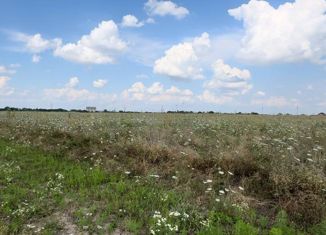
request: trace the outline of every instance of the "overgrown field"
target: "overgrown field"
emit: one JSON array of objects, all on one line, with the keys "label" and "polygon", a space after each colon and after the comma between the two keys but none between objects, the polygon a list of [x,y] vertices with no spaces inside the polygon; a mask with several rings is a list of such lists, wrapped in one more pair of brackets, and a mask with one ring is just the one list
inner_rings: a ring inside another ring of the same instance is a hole
[{"label": "overgrown field", "polygon": [[326,234],[326,118],[302,116],[262,116],[195,114],[59,113],[0,112],[0,234],[175,234],[219,234],[242,235],[267,234],[271,235]]}]

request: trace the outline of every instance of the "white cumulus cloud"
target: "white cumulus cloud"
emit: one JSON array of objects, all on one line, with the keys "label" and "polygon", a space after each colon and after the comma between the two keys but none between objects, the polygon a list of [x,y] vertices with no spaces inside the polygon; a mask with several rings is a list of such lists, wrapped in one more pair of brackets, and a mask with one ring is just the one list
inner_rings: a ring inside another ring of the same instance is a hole
[{"label": "white cumulus cloud", "polygon": [[251,75],[250,71],[245,69],[243,70],[235,67],[231,67],[230,65],[224,63],[224,61],[219,59],[212,66],[213,71],[214,75],[212,79],[204,83],[204,87],[207,89],[217,89],[228,95],[232,96],[237,95],[244,94],[252,88],[252,86],[249,82]]},{"label": "white cumulus cloud", "polygon": [[17,32],[13,32],[12,35],[13,40],[23,42],[25,50],[26,50],[31,53],[37,54],[43,52],[47,50],[54,49],[60,45],[61,43],[61,39],[57,38],[49,40],[48,39],[44,39],[41,34],[29,35],[23,33]]},{"label": "white cumulus cloud", "polygon": [[35,63],[39,63],[41,59],[41,56],[39,55],[33,55],[32,58],[32,62]]},{"label": "white cumulus cloud", "polygon": [[229,14],[238,20],[243,21],[244,31],[244,35],[241,42],[242,46],[239,52],[239,57],[255,63],[284,62],[292,62],[306,59],[318,63],[326,63],[326,0],[296,0],[293,2],[287,2],[276,8],[272,7],[266,0],[250,0],[248,4],[244,4],[237,8],[228,10]]},{"label": "white cumulus cloud", "polygon": [[121,96],[125,99],[135,101],[139,101],[162,102],[187,102],[192,101],[194,96],[192,91],[188,89],[183,90],[176,87],[172,86],[166,90],[161,83],[157,82],[153,83],[151,86],[147,87],[141,82],[135,82],[130,88],[123,91]]},{"label": "white cumulus cloud", "polygon": [[102,88],[107,84],[107,80],[99,79],[94,81],[93,82],[93,87],[98,88]]},{"label": "white cumulus cloud", "polygon": [[110,20],[111,21],[103,21],[87,35],[82,36],[82,37],[78,42],[74,43],[68,43],[60,46],[55,49],[54,54],[56,56],[58,56],[70,61],[87,64],[100,64],[113,63],[115,60],[115,56],[123,51],[127,48],[127,44],[120,37],[118,28],[114,21]]},{"label": "white cumulus cloud", "polygon": [[145,24],[144,23],[139,21],[138,18],[133,15],[129,14],[124,16],[123,16],[121,24],[124,27],[141,27]]},{"label": "white cumulus cloud", "polygon": [[55,99],[53,98],[60,99],[61,99],[69,101],[81,101],[94,100],[98,101],[111,102],[117,99],[115,94],[99,93],[92,92],[86,89],[78,88],[79,80],[77,77],[71,77],[68,82],[64,87],[60,88],[54,88],[44,89],[44,94],[46,98]]},{"label": "white cumulus cloud", "polygon": [[214,104],[223,104],[229,102],[233,100],[233,97],[224,95],[217,95],[214,93],[208,90],[204,90],[202,94],[198,96],[198,99],[203,102]]},{"label": "white cumulus cloud", "polygon": [[169,1],[163,0],[164,1],[158,0],[148,0],[145,4],[145,9],[148,14],[148,15],[152,16],[156,15],[161,16],[171,15],[179,19],[183,18],[189,14],[189,10],[187,8],[180,6],[173,2],[168,0]]},{"label": "white cumulus cloud", "polygon": [[154,67],[153,69],[154,73],[168,76],[172,78],[179,79],[203,79],[202,69],[200,65],[203,52],[208,50],[210,46],[210,41],[208,33],[203,33],[200,37],[196,37],[191,41],[177,44],[165,51],[165,56],[155,61]]}]

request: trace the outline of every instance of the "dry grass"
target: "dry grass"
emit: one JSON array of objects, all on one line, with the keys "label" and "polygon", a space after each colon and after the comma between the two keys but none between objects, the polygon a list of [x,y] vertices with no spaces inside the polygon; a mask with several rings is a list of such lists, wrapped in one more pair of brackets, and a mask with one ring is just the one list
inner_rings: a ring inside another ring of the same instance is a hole
[{"label": "dry grass", "polygon": [[[298,117],[214,115],[142,114],[71,114],[17,113],[9,119],[4,114],[0,115],[0,135],[5,138],[36,146],[44,150],[66,156],[77,161],[84,161],[100,165],[108,171],[119,172],[130,171],[132,175],[138,176],[159,175],[162,186],[191,194],[190,200],[204,209],[210,205],[209,201],[217,197],[226,198],[235,204],[246,205],[273,220],[279,210],[285,210],[292,221],[302,228],[321,222],[326,216],[326,119],[322,117]],[[213,181],[212,192],[206,193],[207,187],[203,182],[208,179]],[[226,188],[237,193],[220,195],[219,191]]]}]

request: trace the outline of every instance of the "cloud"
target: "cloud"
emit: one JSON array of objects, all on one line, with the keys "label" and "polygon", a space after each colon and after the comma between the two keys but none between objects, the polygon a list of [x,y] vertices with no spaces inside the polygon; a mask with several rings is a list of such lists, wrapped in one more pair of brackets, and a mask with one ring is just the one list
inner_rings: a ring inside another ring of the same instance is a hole
[{"label": "cloud", "polygon": [[86,64],[101,64],[114,63],[116,55],[122,52],[127,48],[127,44],[120,37],[118,28],[114,21],[110,20],[111,21],[103,21],[87,35],[82,36],[82,38],[76,43],[71,43],[65,44],[56,48],[54,52],[55,56],[61,57],[69,61]]},{"label": "cloud", "polygon": [[53,49],[57,47],[61,44],[61,39],[57,38],[50,40],[44,39],[41,34],[30,35],[18,32],[12,32],[11,35],[12,39],[16,41],[23,42],[24,44],[24,49],[31,53],[37,54],[43,52],[47,50]]},{"label": "cloud", "polygon": [[199,79],[203,79],[202,69],[200,66],[200,59],[204,52],[208,50],[210,46],[209,34],[205,32],[199,37],[194,38],[192,41],[188,42],[180,43],[171,47],[171,48],[165,51],[165,56],[155,61],[154,67],[153,69],[154,73],[168,76],[175,79],[194,80]]},{"label": "cloud", "polygon": [[325,0],[296,0],[292,3],[288,2],[281,5],[276,9],[266,1],[262,0],[251,0],[248,4],[244,4],[237,8],[228,10],[228,13],[236,19],[243,22],[244,30],[244,35],[241,41],[242,46],[239,52],[238,56],[243,59],[258,63],[283,62],[292,62],[302,60],[308,60],[318,63],[325,63],[326,61],[326,2]]},{"label": "cloud", "polygon": [[258,96],[265,96],[266,94],[266,93],[262,91],[259,91],[255,94]]},{"label": "cloud", "polygon": [[123,17],[121,24],[124,27],[141,27],[145,24],[144,23],[139,21],[134,15],[129,14],[124,16]]},{"label": "cloud", "polygon": [[39,63],[41,59],[41,56],[37,55],[33,55],[32,60],[33,63]]},{"label": "cloud", "polygon": [[262,105],[270,107],[276,107],[281,108],[279,107],[293,106],[298,105],[298,100],[294,99],[289,99],[282,96],[275,96],[271,97],[263,99],[256,99],[252,100],[251,104],[254,105]]},{"label": "cloud", "polygon": [[73,77],[69,79],[69,82],[64,86],[68,88],[73,88],[77,86],[79,83],[79,78],[77,77]]},{"label": "cloud", "polygon": [[154,24],[155,22],[156,21],[152,18],[148,18],[146,21],[146,23],[150,24]]},{"label": "cloud", "polygon": [[100,79],[93,81],[93,87],[98,88],[103,88],[107,83],[107,81],[105,80]]},{"label": "cloud", "polygon": [[7,67],[3,65],[0,65],[0,74],[15,74],[16,72],[16,70],[12,69],[14,67],[10,66],[10,68]]},{"label": "cloud", "polygon": [[44,94],[46,98],[54,99],[54,98],[66,100],[71,102],[74,101],[85,101],[92,100],[110,102],[116,100],[116,95],[114,94],[100,93],[95,93],[90,91],[86,89],[78,89],[77,87],[79,83],[79,79],[76,77],[71,77],[68,82],[64,87],[60,88],[54,88],[44,89]]},{"label": "cloud", "polygon": [[5,76],[0,76],[0,88],[4,88],[6,86],[7,82],[8,80],[9,82],[10,78]]},{"label": "cloud", "polygon": [[246,69],[242,70],[224,63],[223,60],[218,59],[212,66],[213,71],[214,75],[212,79],[204,83],[204,88],[209,89],[217,89],[229,96],[233,96],[237,95],[244,94],[250,90],[252,86],[249,82],[251,75],[250,71]]},{"label": "cloud", "polygon": [[153,16],[157,15],[160,16],[172,15],[178,19],[184,18],[185,16],[189,14],[189,10],[186,8],[178,5],[171,1],[150,0],[149,0],[145,3],[145,9],[148,15]]},{"label": "cloud", "polygon": [[10,75],[14,74],[16,73],[16,69],[15,71],[14,68],[18,68],[21,65],[15,64],[10,64],[9,67],[2,65],[0,65],[0,92],[0,96],[8,96],[12,95],[15,91],[15,89],[9,86],[8,87],[8,82],[11,78],[8,76],[2,76],[1,74]]},{"label": "cloud", "polygon": [[189,102],[193,100],[194,96],[192,92],[188,89],[182,90],[172,85],[169,89],[165,89],[161,83],[157,82],[153,83],[151,86],[147,87],[141,82],[135,82],[130,88],[123,91],[121,96],[125,99],[133,101],[142,101],[159,102],[157,103],[164,102]]},{"label": "cloud", "polygon": [[216,104],[223,104],[229,102],[230,102],[234,99],[232,97],[223,95],[217,95],[212,92],[208,90],[204,90],[202,94],[198,96],[198,98],[199,100],[207,103]]},{"label": "cloud", "polygon": [[7,87],[7,82],[11,79],[8,77],[4,76],[0,76],[0,96],[8,96],[13,94],[14,92],[14,88],[12,88],[8,86]]}]

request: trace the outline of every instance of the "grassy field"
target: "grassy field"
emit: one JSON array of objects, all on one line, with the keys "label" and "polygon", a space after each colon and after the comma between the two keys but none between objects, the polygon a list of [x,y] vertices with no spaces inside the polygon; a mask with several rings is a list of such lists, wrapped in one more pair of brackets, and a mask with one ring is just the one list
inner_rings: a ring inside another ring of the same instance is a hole
[{"label": "grassy field", "polygon": [[269,235],[326,234],[326,118],[302,116],[273,116],[198,114],[62,113],[0,112],[0,234],[215,234],[245,235],[264,234]]}]

